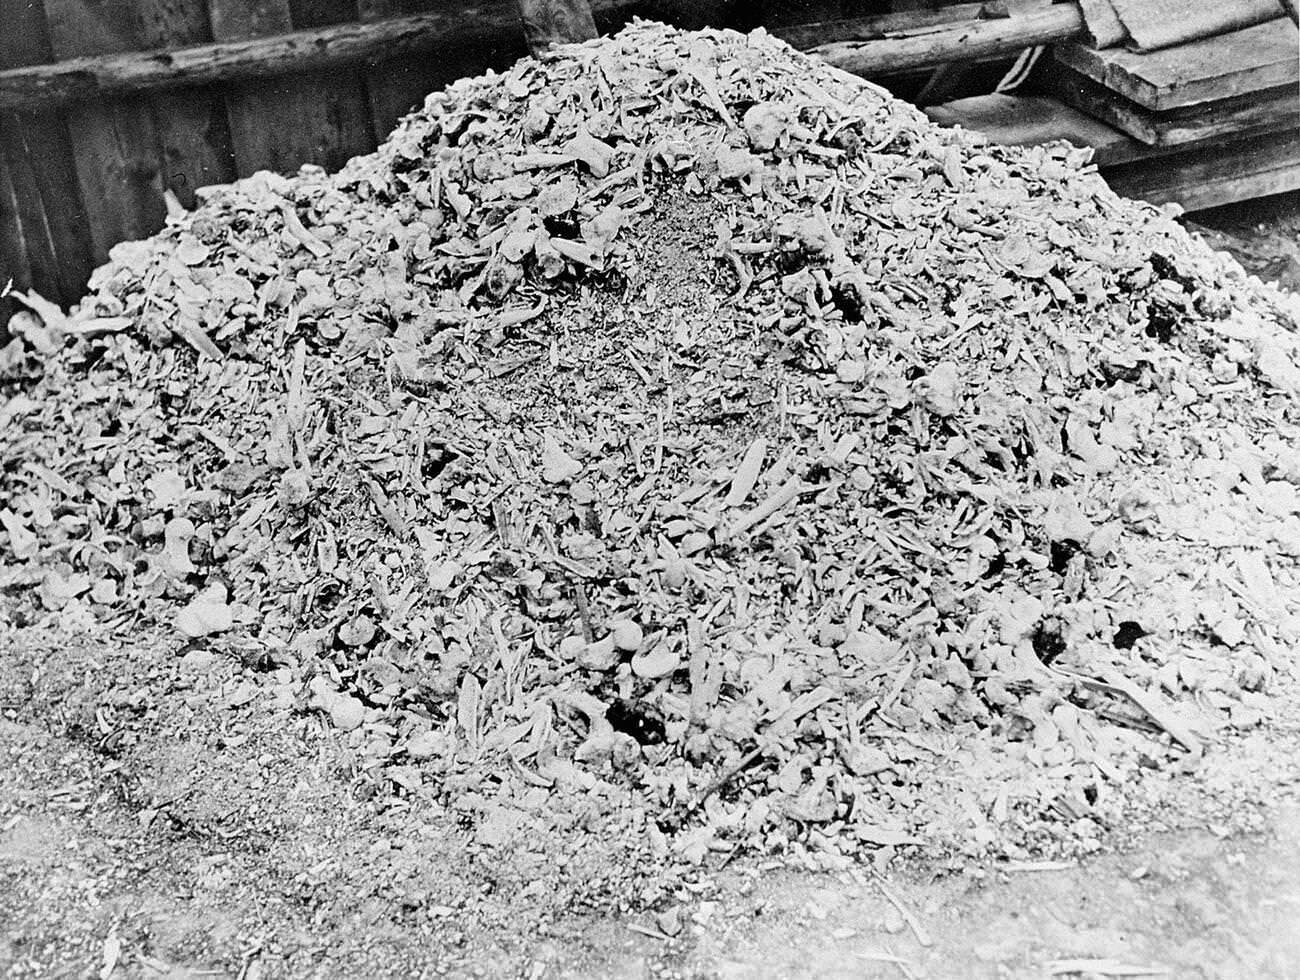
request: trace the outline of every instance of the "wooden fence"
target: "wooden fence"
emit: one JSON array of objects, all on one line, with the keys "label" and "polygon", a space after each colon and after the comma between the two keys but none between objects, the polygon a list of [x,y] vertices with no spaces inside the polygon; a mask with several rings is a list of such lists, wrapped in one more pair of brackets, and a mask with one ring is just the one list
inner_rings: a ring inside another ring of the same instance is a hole
[{"label": "wooden fence", "polygon": [[[513,0],[478,3],[465,0],[0,0],[0,279],[66,304],[78,298],[91,271],[118,241],[145,237],[162,227],[166,190],[190,207],[196,188],[267,169],[290,173],[306,162],[334,170],[352,156],[370,151],[425,94],[460,76],[506,65],[525,52],[522,32]],[[709,0],[593,0],[598,27],[609,32],[636,13],[688,26],[774,27],[949,5],[952,0]],[[9,312],[0,300],[0,333]]]}]

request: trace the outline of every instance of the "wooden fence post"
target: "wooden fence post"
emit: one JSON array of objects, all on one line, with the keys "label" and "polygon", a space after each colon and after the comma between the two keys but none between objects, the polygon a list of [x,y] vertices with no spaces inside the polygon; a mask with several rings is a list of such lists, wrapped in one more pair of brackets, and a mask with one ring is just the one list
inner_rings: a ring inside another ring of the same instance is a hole
[{"label": "wooden fence post", "polygon": [[527,43],[530,51],[535,57],[544,54],[555,44],[572,43],[588,40],[598,36],[589,0],[519,0],[519,7]]}]

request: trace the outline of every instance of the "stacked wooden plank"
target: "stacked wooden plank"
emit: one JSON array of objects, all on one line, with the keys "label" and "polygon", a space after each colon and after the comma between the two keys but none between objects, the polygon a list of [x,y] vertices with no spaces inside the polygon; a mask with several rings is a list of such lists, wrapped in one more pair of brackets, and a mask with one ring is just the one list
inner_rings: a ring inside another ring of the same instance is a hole
[{"label": "stacked wooden plank", "polygon": [[1056,88],[1066,102],[1153,146],[1173,146],[1226,135],[1243,135],[1292,128],[1300,121],[1300,105],[1296,87],[1300,79],[1297,30],[1287,19],[1280,17],[1251,27],[1152,52],[1131,51],[1126,48],[1094,50],[1075,42],[1056,46],[1054,54],[1060,70],[1053,75]]},{"label": "stacked wooden plank", "polygon": [[[1097,161],[1116,190],[1160,203],[1176,201],[1190,210],[1300,188],[1300,35],[1273,0],[1224,3],[1214,24],[1246,22],[1249,26],[1156,49],[1150,47],[1198,27],[1195,17],[1180,25],[1167,0],[1106,0],[1105,5],[1083,4],[1092,39],[1113,39],[1113,30],[1125,31],[1125,45],[1099,49],[1077,41],[1054,45],[1052,61],[1039,77],[1041,92],[1033,98],[984,97],[947,104],[930,112],[937,121],[983,130],[999,141],[1010,143],[1044,142],[1057,137],[1097,147]],[[1116,13],[1113,26],[1097,14],[1098,8]],[[1270,10],[1279,15],[1259,23],[1249,23]],[[1153,15],[1161,12],[1171,22],[1161,27]],[[1197,17],[1210,16],[1202,6]]]}]

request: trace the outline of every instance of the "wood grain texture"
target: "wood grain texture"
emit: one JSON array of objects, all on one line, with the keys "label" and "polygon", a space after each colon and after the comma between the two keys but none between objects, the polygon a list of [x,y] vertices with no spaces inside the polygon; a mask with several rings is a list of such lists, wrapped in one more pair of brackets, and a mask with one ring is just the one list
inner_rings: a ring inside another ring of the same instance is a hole
[{"label": "wood grain texture", "polygon": [[1102,49],[1118,45],[1127,39],[1128,35],[1110,0],[1077,0],[1084,17],[1086,39],[1090,47]]},{"label": "wood grain texture", "polygon": [[[258,82],[233,83],[227,87],[227,102],[232,144],[239,175],[248,175],[262,168],[290,174],[307,162],[337,170],[348,158],[373,148],[368,106],[355,68],[279,77]],[[263,35],[291,33],[294,28],[290,0],[210,0],[210,13],[215,41],[235,41]],[[333,3],[321,5],[322,16],[336,16]]]},{"label": "wood grain texture", "polygon": [[[165,53],[143,50],[79,58],[0,71],[0,108],[23,108],[102,99],[120,93],[297,74],[345,65],[376,64],[407,54],[419,54],[432,69],[448,77],[441,65],[473,65],[474,73],[526,53],[517,11],[511,2],[458,5],[452,10],[437,0],[422,0],[401,6],[434,8],[411,16],[391,17],[378,12],[364,23],[345,23],[245,39],[172,48]],[[607,31],[618,28],[643,5],[637,0],[603,0],[594,5],[598,23]],[[363,5],[381,12],[387,5],[377,0],[363,0]],[[223,31],[230,25],[224,17],[215,21]]]},{"label": "wood grain texture", "polygon": [[1174,202],[1191,211],[1300,189],[1300,132],[1293,130],[1202,148],[1161,158],[1158,165],[1135,163],[1103,171],[1103,176],[1117,193],[1159,204]]},{"label": "wood grain texture", "polygon": [[1057,61],[1146,108],[1161,111],[1239,96],[1261,90],[1289,84],[1300,84],[1300,31],[1286,19],[1279,18],[1256,26],[1156,52],[1142,53],[1122,49],[1092,50],[1076,43],[1059,45],[1053,51]]},{"label": "wood grain texture", "polygon": [[45,297],[67,304],[78,297],[95,263],[85,210],[81,202],[74,154],[67,130],[60,119],[28,113],[0,113],[0,152],[17,196],[17,209],[33,287]]},{"label": "wood grain texture", "polygon": [[[14,260],[13,268],[26,270],[27,283],[48,298],[67,304],[78,294],[93,265],[92,246],[75,169],[75,161],[63,113],[0,113],[0,161],[15,196],[13,207],[17,229],[11,223],[0,236],[15,236],[4,250],[11,254],[20,242],[25,256],[21,266]],[[14,67],[53,59],[43,9],[24,0],[0,0],[0,22],[6,29],[0,32],[0,68]]]},{"label": "wood grain texture", "polygon": [[760,22],[774,32],[785,26],[831,21],[840,18],[843,13],[843,4],[837,0],[768,0],[761,4]]},{"label": "wood grain texture", "polygon": [[[27,290],[32,284],[31,268],[23,225],[19,211],[20,204],[11,175],[11,168],[4,154],[4,140],[0,136],[0,293],[10,282],[16,289]],[[7,318],[15,311],[8,302],[0,298],[0,335]],[[9,121],[9,114],[0,114],[0,133],[4,132]],[[4,337],[0,336],[0,345]]]},{"label": "wood grain texture", "polygon": [[1149,51],[1181,44],[1254,25],[1281,16],[1283,12],[1277,0],[1149,0],[1109,0],[1130,37],[1132,46],[1140,50]]},{"label": "wood grain texture", "polygon": [[[159,108],[145,95],[125,95],[100,104],[83,104],[69,108],[68,118],[77,173],[96,262],[104,261],[111,246],[120,241],[145,237],[161,227],[166,213],[162,194],[169,179],[165,169],[166,153],[155,121]],[[193,30],[192,15],[186,16],[174,0],[97,3],[87,0],[44,0],[54,56],[64,58],[124,52],[172,41],[165,36],[170,30]],[[187,103],[166,106],[165,110],[173,132],[182,132],[202,123],[193,118],[193,107]]]},{"label": "wood grain texture", "polygon": [[[423,104],[425,95],[436,88],[441,80],[440,61],[425,54],[404,54],[394,57],[377,57],[370,60],[363,71],[375,143],[380,144],[392,130],[399,118]],[[364,24],[374,24],[421,12],[415,0],[357,0],[358,19]],[[465,62],[453,54],[448,67],[454,70]]]},{"label": "wood grain texture", "polygon": [[1220,137],[1239,137],[1300,127],[1300,101],[1292,84],[1234,98],[1161,112],[1153,112],[1076,73],[1060,71],[1044,75],[1044,83],[1066,103],[1115,127],[1149,145],[1167,147]]},{"label": "wood grain texture", "polygon": [[[148,94],[162,153],[162,180],[187,208],[193,205],[195,187],[230,181],[235,176],[233,155],[222,93],[212,86],[192,87]],[[167,49],[211,42],[212,36],[206,0],[136,0],[138,24],[136,42],[146,50]]]},{"label": "wood grain texture", "polygon": [[1079,146],[1093,146],[1094,160],[1115,192],[1157,204],[1177,202],[1189,211],[1300,188],[1300,132],[1286,131],[1226,142],[1218,137],[1172,148],[1149,146],[1049,97],[993,95],[959,100],[925,110],[930,118],[941,125],[960,125],[1004,145],[1037,145],[1063,139]]},{"label": "wood grain texture", "polygon": [[1084,29],[1082,14],[1074,4],[1058,4],[1039,8],[1007,18],[969,22],[921,35],[856,42],[825,44],[809,50],[829,63],[846,71],[865,76],[935,66],[950,62],[967,61],[1078,37]]},{"label": "wood grain texture", "polygon": [[965,21],[978,20],[990,5],[983,3],[955,3],[932,9],[916,9],[860,17],[817,20],[807,17],[789,22],[771,23],[764,21],[764,25],[771,33],[797,48],[804,49],[835,42],[858,42],[881,39],[886,37],[928,31]]}]

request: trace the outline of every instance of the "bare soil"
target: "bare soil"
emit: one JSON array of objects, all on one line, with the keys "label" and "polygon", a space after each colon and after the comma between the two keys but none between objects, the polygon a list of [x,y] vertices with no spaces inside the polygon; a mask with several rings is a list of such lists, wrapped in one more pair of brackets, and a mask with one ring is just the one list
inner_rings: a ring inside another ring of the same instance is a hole
[{"label": "bare soil", "polygon": [[542,810],[501,812],[471,788],[448,787],[391,798],[370,792],[355,751],[316,716],[295,716],[279,705],[274,680],[227,657],[139,635],[76,640],[27,629],[4,651],[0,727],[0,963],[10,977],[542,976],[605,977],[1015,977],[1128,975],[1137,967],[1189,978],[1287,978],[1300,975],[1300,939],[1292,928],[1300,903],[1300,817],[1295,759],[1300,746],[1300,697],[1290,695],[1272,725],[1215,748],[1192,775],[1155,774],[1134,789],[1131,819],[1102,831],[1101,853],[1083,860],[974,862],[901,858],[882,871],[860,865],[830,873],[801,870],[790,863],[711,853],[685,871],[666,860],[662,878],[646,873],[645,830],[611,800],[566,807],[561,823]]},{"label": "bare soil", "polygon": [[1229,252],[1250,272],[1267,282],[1274,282],[1284,289],[1300,292],[1300,191],[1189,214],[1184,221],[1190,229],[1201,234],[1212,247]]}]

